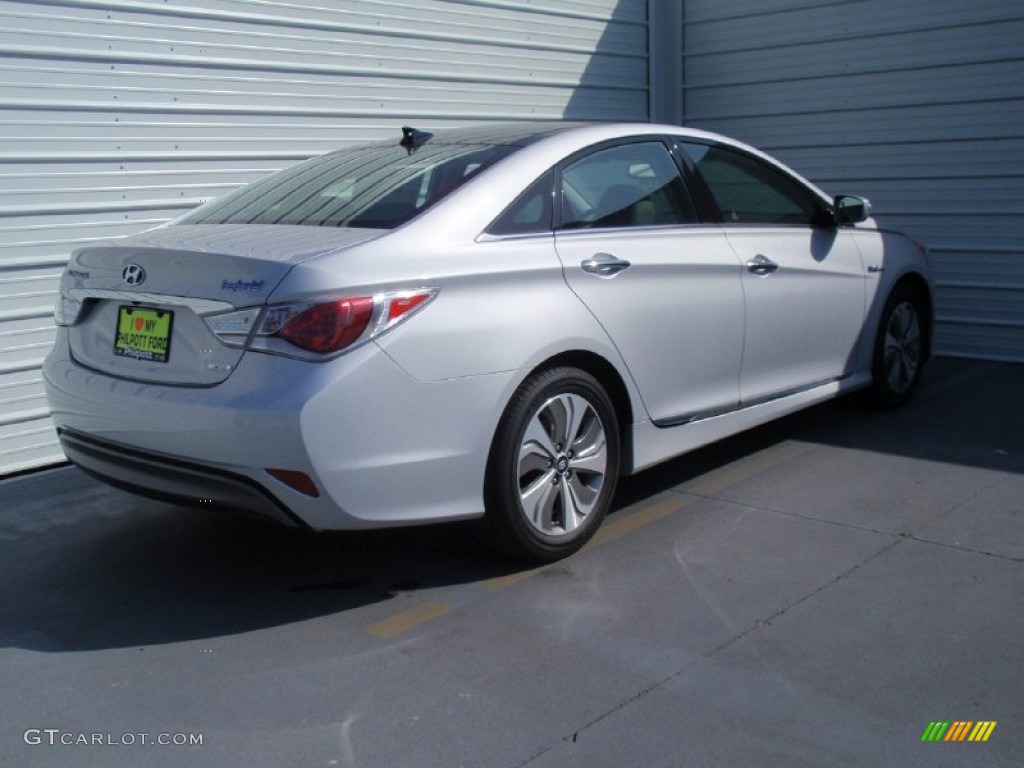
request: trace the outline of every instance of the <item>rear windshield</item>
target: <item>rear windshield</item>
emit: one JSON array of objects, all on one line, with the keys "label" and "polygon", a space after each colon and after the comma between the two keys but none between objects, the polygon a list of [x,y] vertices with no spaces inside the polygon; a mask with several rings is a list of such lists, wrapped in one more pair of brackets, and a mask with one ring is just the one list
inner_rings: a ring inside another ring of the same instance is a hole
[{"label": "rear windshield", "polygon": [[401,146],[376,146],[347,149],[313,159],[271,175],[198,209],[177,223],[182,224],[281,224],[391,229],[405,223],[443,198],[471,178],[518,148],[504,145],[428,144],[411,154]]}]

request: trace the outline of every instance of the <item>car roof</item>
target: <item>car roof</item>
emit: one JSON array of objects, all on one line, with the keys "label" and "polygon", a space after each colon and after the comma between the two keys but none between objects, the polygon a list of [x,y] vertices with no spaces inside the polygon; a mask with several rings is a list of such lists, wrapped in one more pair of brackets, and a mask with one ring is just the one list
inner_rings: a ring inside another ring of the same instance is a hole
[{"label": "car roof", "polygon": [[589,133],[602,133],[609,137],[620,135],[666,134],[716,140],[731,141],[727,137],[687,127],[641,122],[597,121],[521,121],[439,129],[430,132],[430,137],[423,143],[445,144],[504,145],[525,147],[558,134],[583,130]]},{"label": "car roof", "polygon": [[525,147],[552,135],[596,124],[587,122],[569,122],[565,121],[547,122],[515,122],[470,126],[437,130],[428,142],[438,144],[489,144]]}]

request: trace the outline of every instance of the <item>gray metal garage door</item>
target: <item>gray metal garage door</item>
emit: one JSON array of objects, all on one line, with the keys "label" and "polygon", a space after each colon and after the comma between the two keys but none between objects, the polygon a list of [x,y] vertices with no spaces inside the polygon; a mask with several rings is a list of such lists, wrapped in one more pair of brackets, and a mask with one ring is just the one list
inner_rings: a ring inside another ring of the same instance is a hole
[{"label": "gray metal garage door", "polygon": [[686,0],[684,113],[689,124],[732,134],[772,151],[829,190],[865,194],[874,201],[879,220],[923,239],[930,245],[939,281],[937,343],[945,354],[1024,362],[1024,78],[1024,5],[1018,0],[930,0],[864,0],[840,3],[826,0]]},{"label": "gray metal garage door", "polygon": [[397,132],[404,122],[427,128],[514,119],[646,119],[648,113],[647,0],[550,0],[534,3],[485,0],[304,0],[301,4],[262,0],[205,0],[190,3],[153,0],[34,0],[0,3],[0,475],[61,460],[42,390],[39,367],[53,340],[52,309],[59,272],[73,246],[158,225],[202,201],[300,159],[351,142]]}]

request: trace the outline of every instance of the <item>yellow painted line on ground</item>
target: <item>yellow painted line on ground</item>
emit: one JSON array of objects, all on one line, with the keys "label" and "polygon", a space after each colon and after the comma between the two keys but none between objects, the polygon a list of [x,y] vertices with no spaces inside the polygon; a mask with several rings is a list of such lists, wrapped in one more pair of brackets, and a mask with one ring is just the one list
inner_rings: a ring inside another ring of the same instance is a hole
[{"label": "yellow painted line on ground", "polygon": [[750,478],[777,465],[800,457],[814,450],[814,446],[800,443],[793,443],[780,446],[773,446],[735,464],[712,471],[703,476],[694,483],[681,486],[680,490],[698,495],[709,496]]},{"label": "yellow painted line on ground", "polygon": [[543,571],[548,566],[544,566],[510,574],[506,576],[492,578],[480,582],[480,585],[491,590],[499,590],[515,584],[532,577],[538,573]]},{"label": "yellow painted line on ground", "polygon": [[442,602],[433,601],[424,603],[367,626],[364,630],[369,634],[382,639],[391,639],[423,624],[444,615],[452,610],[452,606]]},{"label": "yellow painted line on ground", "polygon": [[602,526],[591,540],[582,548],[583,552],[589,551],[652,523],[690,504],[692,500],[681,498],[669,498],[655,503],[621,519],[614,518]]},{"label": "yellow painted line on ground", "polygon": [[[606,521],[591,540],[580,551],[586,552],[634,531],[692,503],[693,501],[680,497],[662,500],[625,517],[613,517],[610,521]],[[500,590],[528,579],[545,570],[549,565],[490,579],[480,582],[481,586],[494,590]]]}]

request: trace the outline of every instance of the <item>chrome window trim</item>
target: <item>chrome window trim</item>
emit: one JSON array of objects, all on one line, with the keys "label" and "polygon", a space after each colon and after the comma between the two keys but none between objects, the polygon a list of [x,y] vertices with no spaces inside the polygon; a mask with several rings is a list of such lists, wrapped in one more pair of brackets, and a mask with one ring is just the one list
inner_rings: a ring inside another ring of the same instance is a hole
[{"label": "chrome window trim", "polygon": [[476,242],[481,243],[499,242],[516,240],[535,239],[552,239],[555,233],[549,229],[543,231],[497,235],[483,232],[476,238]]}]

